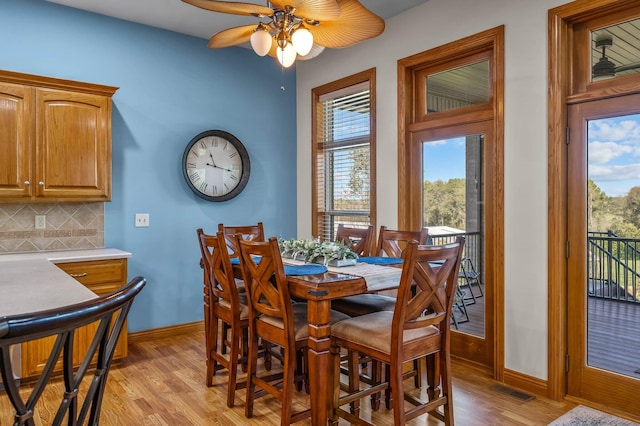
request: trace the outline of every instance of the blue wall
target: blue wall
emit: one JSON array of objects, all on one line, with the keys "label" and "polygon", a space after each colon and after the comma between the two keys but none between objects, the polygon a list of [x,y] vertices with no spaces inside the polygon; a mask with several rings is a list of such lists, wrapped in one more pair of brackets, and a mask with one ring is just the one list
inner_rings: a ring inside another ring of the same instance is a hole
[{"label": "blue wall", "polygon": [[[113,98],[112,136],[113,146],[113,200],[105,205],[105,246],[133,252],[129,263],[129,278],[140,274],[148,279],[148,285],[135,303],[129,318],[130,332],[202,320],[202,277],[195,231],[199,227],[212,234],[219,222],[236,225],[264,222],[267,235],[290,237],[296,233],[296,206],[295,73],[287,70],[284,75],[287,91],[281,92],[281,71],[272,58],[262,58],[245,48],[207,49],[207,40],[192,37],[36,0],[0,0],[0,69],[120,87]],[[244,143],[251,158],[251,177],[245,190],[235,199],[222,203],[207,202],[195,196],[187,186],[182,175],[181,158],[186,145],[194,135],[209,129],[221,129],[232,133]],[[150,228],[134,228],[134,213],[150,213]]]}]

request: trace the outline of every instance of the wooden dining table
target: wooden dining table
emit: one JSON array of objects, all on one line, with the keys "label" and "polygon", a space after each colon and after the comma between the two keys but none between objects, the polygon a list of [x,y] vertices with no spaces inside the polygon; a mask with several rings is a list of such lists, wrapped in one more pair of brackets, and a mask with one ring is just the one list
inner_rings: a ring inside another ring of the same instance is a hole
[{"label": "wooden dining table", "polygon": [[[384,290],[394,289],[398,287],[401,272],[401,268],[386,266],[359,264],[355,266],[336,268],[331,266],[326,273],[307,275],[287,275],[291,295],[306,300],[308,307],[308,353],[311,411],[312,425],[326,425],[332,399],[332,365],[330,351],[330,342],[331,328],[329,323],[332,299]],[[283,259],[284,264],[292,264],[291,260]]]}]

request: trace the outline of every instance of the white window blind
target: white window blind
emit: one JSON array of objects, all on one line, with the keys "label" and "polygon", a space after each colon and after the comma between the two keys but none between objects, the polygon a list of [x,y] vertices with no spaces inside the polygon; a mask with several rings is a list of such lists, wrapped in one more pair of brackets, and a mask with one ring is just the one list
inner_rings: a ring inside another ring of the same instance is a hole
[{"label": "white window blind", "polygon": [[316,119],[317,123],[316,175],[317,201],[316,210],[318,237],[329,240],[334,238],[337,225],[341,223],[351,226],[368,225],[371,221],[371,201],[370,197],[371,183],[371,112],[369,81],[337,90],[320,96]]}]

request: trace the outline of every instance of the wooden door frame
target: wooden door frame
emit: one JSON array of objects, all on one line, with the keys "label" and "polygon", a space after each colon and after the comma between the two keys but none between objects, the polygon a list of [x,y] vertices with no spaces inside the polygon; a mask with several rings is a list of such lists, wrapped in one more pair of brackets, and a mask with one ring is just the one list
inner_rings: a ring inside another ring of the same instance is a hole
[{"label": "wooden door frame", "polygon": [[492,339],[491,364],[494,379],[504,381],[504,200],[504,26],[500,26],[430,50],[416,54],[398,61],[398,199],[404,201],[398,204],[398,225],[400,229],[412,229],[423,226],[419,216],[411,213],[421,210],[416,196],[411,196],[410,178],[415,172],[415,166],[411,160],[410,149],[412,133],[440,126],[449,126],[451,121],[447,121],[447,112],[436,115],[425,124],[416,117],[415,99],[414,72],[422,67],[436,65],[491,49],[492,71],[492,100],[487,108],[470,107],[468,112],[456,116],[460,122],[469,123],[493,119],[493,151],[489,157],[493,159],[492,163],[487,165],[487,173],[491,172],[493,194],[487,194],[485,216],[486,223],[490,223],[491,235],[487,231],[486,260],[487,271],[492,270],[493,299],[486,304],[493,307],[492,318],[485,318],[490,325],[492,337],[487,334],[486,339]]},{"label": "wooden door frame", "polygon": [[586,94],[573,94],[574,49],[572,45],[573,27],[596,17],[617,13],[633,7],[637,7],[637,0],[578,0],[548,11],[548,50],[549,54],[548,73],[548,325],[548,370],[547,397],[556,400],[562,400],[566,393],[567,315],[567,227],[568,223],[567,190],[567,166],[566,131],[568,123],[567,104],[581,100],[610,97],[617,95],[628,94],[638,91],[637,85],[631,84],[623,87],[619,85],[605,84],[599,89],[590,91]]}]

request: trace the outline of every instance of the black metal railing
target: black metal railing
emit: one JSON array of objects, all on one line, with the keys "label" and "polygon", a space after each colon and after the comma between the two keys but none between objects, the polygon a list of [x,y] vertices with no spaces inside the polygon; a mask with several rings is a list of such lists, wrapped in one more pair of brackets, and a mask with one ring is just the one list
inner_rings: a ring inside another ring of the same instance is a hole
[{"label": "black metal railing", "polygon": [[613,231],[606,232],[589,232],[587,240],[588,246],[588,257],[587,261],[588,275],[588,296],[636,303],[640,303],[640,239],[625,238],[617,236]]},{"label": "black metal railing", "polygon": [[429,235],[428,244],[437,245],[452,243],[455,241],[458,236],[465,236],[465,243],[463,253],[463,258],[469,258],[473,264],[476,271],[480,274],[482,283],[484,281],[484,269],[483,244],[480,232],[476,231],[477,232],[466,232],[447,234],[441,234]]}]

